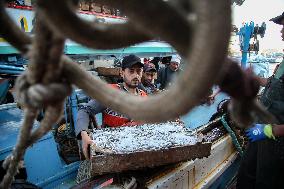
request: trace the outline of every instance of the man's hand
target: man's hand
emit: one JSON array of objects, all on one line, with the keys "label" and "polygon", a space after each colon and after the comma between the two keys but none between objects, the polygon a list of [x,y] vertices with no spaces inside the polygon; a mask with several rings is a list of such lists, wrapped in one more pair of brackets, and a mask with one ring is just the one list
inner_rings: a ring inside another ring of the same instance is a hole
[{"label": "man's hand", "polygon": [[83,153],[85,157],[85,158],[89,160],[90,159],[89,155],[90,156],[89,148],[88,147],[93,144],[93,140],[92,142],[91,138],[86,131],[82,131],[81,133],[82,141],[82,145]]},{"label": "man's hand", "polygon": [[246,131],[246,135],[252,143],[253,142],[263,140],[268,138],[273,139],[275,139],[275,135],[274,137],[272,130],[272,125],[268,124],[269,125],[261,124],[254,124],[254,126]]}]

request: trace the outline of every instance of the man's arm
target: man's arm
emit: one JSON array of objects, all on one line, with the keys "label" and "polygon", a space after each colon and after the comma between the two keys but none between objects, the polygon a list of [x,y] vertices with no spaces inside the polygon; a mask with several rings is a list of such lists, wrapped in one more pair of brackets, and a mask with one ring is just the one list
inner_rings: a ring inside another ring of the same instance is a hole
[{"label": "man's arm", "polygon": [[279,137],[283,137],[284,135],[284,124],[280,125],[276,125],[272,128],[274,136]]},{"label": "man's arm", "polygon": [[89,124],[89,117],[90,115],[93,116],[101,112],[105,109],[100,103],[95,100],[90,100],[89,102],[81,107],[80,108],[78,112],[76,124],[75,131],[77,138],[82,140],[82,145],[83,153],[86,159],[87,159],[91,158],[89,156],[88,147],[93,143],[91,138],[88,134],[87,132]]},{"label": "man's arm", "polygon": [[80,133],[85,130],[86,131],[88,130],[89,122],[89,116],[93,116],[104,111],[105,109],[105,107],[101,105],[98,101],[94,100],[90,100],[87,104],[82,105],[79,109],[76,122],[75,133],[78,139],[81,139]]}]

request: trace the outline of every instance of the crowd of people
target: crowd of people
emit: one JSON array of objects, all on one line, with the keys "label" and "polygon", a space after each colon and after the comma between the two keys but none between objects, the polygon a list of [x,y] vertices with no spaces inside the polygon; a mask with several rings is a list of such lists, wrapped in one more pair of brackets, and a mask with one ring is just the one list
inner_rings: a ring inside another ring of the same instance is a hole
[{"label": "crowd of people", "polygon": [[[169,87],[174,77],[174,73],[178,73],[181,59],[180,57],[176,55],[171,57],[167,57],[166,60],[163,60],[163,66],[157,70],[155,64],[150,61],[143,63],[140,58],[135,55],[131,54],[123,58],[121,66],[122,70],[121,76],[123,80],[123,83],[112,84],[108,84],[112,87],[126,92],[135,95],[145,97],[145,96],[154,94]],[[88,129],[90,120],[90,116],[93,116],[101,112],[103,116],[102,123],[103,121],[103,127],[116,127],[134,125],[141,124],[118,112],[107,107],[102,106],[97,100],[93,99],[86,104],[81,106],[78,112],[77,121],[75,131],[77,138],[82,140],[82,147],[84,155],[88,160],[88,146],[93,143],[88,133]]]}]

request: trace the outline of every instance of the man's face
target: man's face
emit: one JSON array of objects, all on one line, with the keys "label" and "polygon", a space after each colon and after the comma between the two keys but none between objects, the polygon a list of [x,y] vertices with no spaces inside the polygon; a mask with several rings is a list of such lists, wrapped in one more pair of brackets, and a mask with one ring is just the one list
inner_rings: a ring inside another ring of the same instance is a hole
[{"label": "man's face", "polygon": [[138,86],[141,81],[142,73],[143,69],[142,68],[139,64],[136,64],[134,65],[130,68],[125,68],[122,72],[122,76],[124,81],[127,86],[131,88],[135,88],[138,87]]},{"label": "man's face", "polygon": [[179,68],[179,63],[175,62],[170,62],[170,65],[169,66],[172,71],[177,71]]},{"label": "man's face", "polygon": [[149,72],[145,72],[144,75],[144,80],[148,82],[153,83],[155,78],[156,72],[152,71],[147,71]]}]

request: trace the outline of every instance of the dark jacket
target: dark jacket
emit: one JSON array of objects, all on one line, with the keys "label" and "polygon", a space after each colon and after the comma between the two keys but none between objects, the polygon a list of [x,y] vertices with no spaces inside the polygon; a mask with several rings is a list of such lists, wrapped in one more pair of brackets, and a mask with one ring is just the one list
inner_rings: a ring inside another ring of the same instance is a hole
[{"label": "dark jacket", "polygon": [[278,124],[284,124],[284,61],[282,61],[282,62],[274,75],[269,81],[265,88],[260,100],[270,113],[272,113],[278,120]]},{"label": "dark jacket", "polygon": [[171,83],[176,73],[177,75],[180,70],[180,69],[176,71],[173,71],[167,66],[165,67],[160,68],[158,72],[157,85],[159,85],[159,89],[163,90],[164,89],[171,85]]}]

